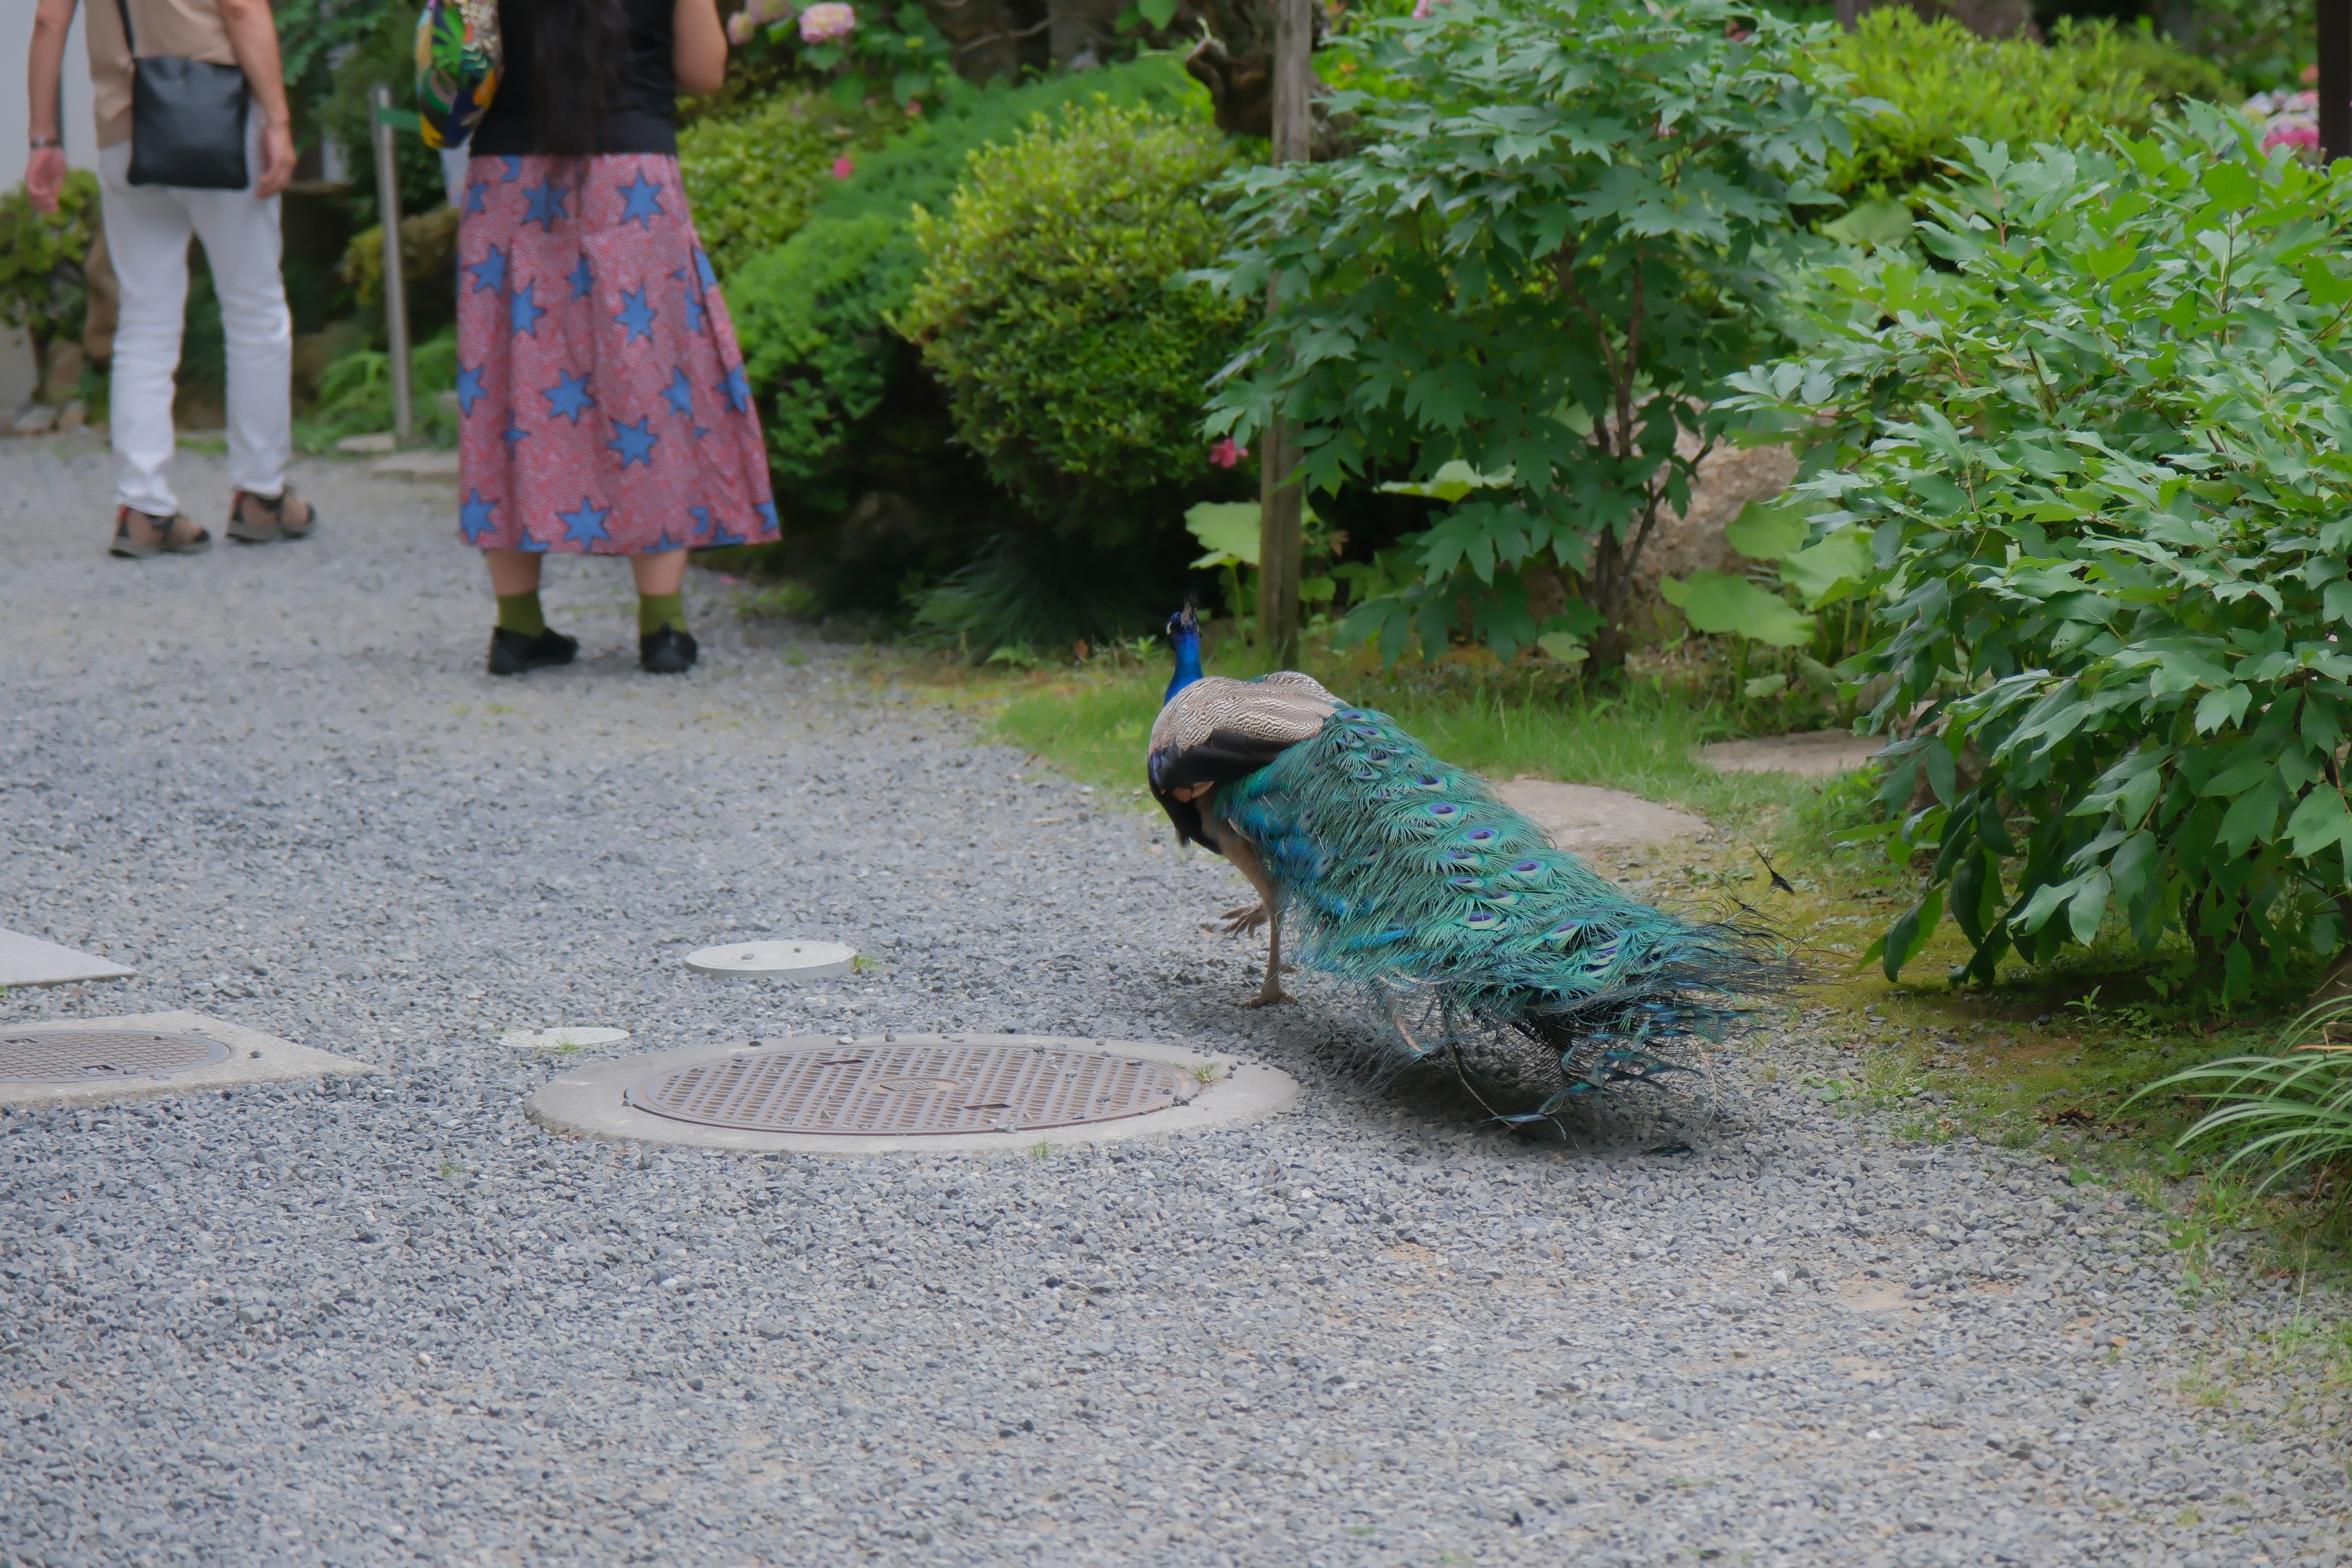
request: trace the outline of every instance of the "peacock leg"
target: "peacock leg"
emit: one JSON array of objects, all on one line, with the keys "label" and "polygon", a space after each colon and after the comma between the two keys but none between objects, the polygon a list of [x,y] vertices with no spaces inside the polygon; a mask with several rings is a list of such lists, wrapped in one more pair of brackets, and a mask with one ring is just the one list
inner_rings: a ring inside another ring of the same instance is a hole
[{"label": "peacock leg", "polygon": [[1243,911],[1244,918],[1231,928],[1235,933],[1251,929],[1261,920],[1269,924],[1269,951],[1265,980],[1257,995],[1242,1005],[1254,1007],[1289,1000],[1280,985],[1280,903],[1278,890],[1249,838],[1224,824],[1218,848],[1255,888],[1261,902],[1255,911]]},{"label": "peacock leg", "polygon": [[1248,1008],[1291,1001],[1280,984],[1281,952],[1280,936],[1281,916],[1278,908],[1270,918],[1267,958],[1264,982],[1257,995],[1241,1005]]}]

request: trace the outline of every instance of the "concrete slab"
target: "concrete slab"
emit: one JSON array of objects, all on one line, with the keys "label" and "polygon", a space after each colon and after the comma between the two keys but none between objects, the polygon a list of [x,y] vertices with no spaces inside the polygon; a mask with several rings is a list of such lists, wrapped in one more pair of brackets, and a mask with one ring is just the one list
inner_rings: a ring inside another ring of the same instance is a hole
[{"label": "concrete slab", "polygon": [[163,1077],[125,1077],[73,1084],[0,1083],[0,1106],[26,1109],[57,1105],[100,1103],[202,1092],[257,1083],[373,1074],[373,1068],[194,1012],[176,1011],[143,1015],[42,1020],[4,1026],[8,1034],[109,1030],[183,1034],[219,1042],[228,1049],[223,1061]]},{"label": "concrete slab", "polygon": [[1495,786],[1501,799],[1542,827],[1559,847],[1584,856],[1622,853],[1697,837],[1712,831],[1703,816],[1618,790],[1521,777]]},{"label": "concrete slab", "polygon": [[370,465],[370,471],[377,477],[416,483],[457,485],[459,478],[459,454],[453,450],[419,449],[394,453],[378,458]]},{"label": "concrete slab", "polygon": [[136,971],[110,960],[0,927],[0,987],[61,984],[90,980],[126,977]]},{"label": "concrete slab", "polygon": [[1172,1065],[1191,1074],[1215,1073],[1188,1105],[1121,1120],[1010,1132],[954,1133],[932,1136],[836,1136],[751,1131],[688,1123],[637,1109],[623,1098],[631,1087],[665,1071],[714,1060],[751,1048],[746,1042],[622,1058],[586,1067],[554,1079],[527,1099],[526,1110],[533,1119],[552,1129],[620,1142],[672,1144],[752,1152],[787,1152],[843,1156],[930,1153],[1006,1155],[1032,1153],[1042,1144],[1051,1149],[1217,1131],[1254,1124],[1292,1109],[1300,1089],[1296,1079],[1276,1068],[1140,1042],[974,1034],[950,1037],[901,1034],[861,1037],[807,1037],[764,1042],[768,1046],[804,1048],[865,1043],[935,1043],[950,1040],[1087,1050]]},{"label": "concrete slab", "polygon": [[1703,760],[1721,773],[1787,773],[1807,777],[1827,777],[1859,769],[1890,741],[1886,737],[1856,735],[1846,731],[1808,731],[1778,736],[1712,743],[1701,749]]}]

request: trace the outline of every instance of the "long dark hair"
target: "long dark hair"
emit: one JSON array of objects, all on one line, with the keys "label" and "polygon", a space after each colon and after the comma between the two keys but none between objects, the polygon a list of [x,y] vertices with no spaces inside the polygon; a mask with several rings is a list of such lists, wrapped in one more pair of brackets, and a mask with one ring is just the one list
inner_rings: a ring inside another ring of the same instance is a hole
[{"label": "long dark hair", "polygon": [[628,57],[630,29],[626,0],[529,0],[533,13],[533,70],[532,104],[536,143],[542,152],[566,157],[587,156],[596,152],[601,123],[608,108],[620,97]]}]

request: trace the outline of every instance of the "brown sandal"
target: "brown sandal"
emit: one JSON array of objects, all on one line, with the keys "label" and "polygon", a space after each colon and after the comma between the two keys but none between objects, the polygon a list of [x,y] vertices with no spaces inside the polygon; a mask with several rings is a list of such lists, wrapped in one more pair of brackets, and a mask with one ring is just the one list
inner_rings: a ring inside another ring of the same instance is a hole
[{"label": "brown sandal", "polygon": [[278,497],[264,498],[239,489],[233,497],[226,530],[228,537],[239,542],[262,543],[308,537],[314,530],[318,520],[315,508],[297,495],[289,486]]},{"label": "brown sandal", "polygon": [[210,549],[213,541],[209,531],[194,524],[184,514],[175,513],[167,518],[155,517],[124,505],[118,509],[117,529],[109,553],[118,558],[144,559],[163,553],[195,554]]}]

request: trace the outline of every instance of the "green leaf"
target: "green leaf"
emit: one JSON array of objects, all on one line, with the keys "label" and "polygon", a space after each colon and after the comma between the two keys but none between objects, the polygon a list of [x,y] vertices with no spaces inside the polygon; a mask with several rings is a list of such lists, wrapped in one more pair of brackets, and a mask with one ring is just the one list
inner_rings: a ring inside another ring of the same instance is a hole
[{"label": "green leaf", "polygon": [[2305,264],[2301,277],[2305,291],[2314,303],[2324,309],[2335,309],[2352,300],[2352,279],[2336,275],[2323,259],[2315,258]]},{"label": "green leaf", "polygon": [[1438,500],[1449,503],[1456,503],[1477,489],[1507,489],[1516,483],[1515,469],[1507,467],[1495,475],[1482,472],[1467,462],[1455,458],[1442,465],[1428,481],[1401,481],[1380,484],[1379,489],[1384,492]]},{"label": "green leaf", "polygon": [[1565,632],[1551,632],[1537,637],[1535,646],[1549,658],[1560,662],[1573,664],[1583,662],[1589,658],[1589,650],[1582,639]]},{"label": "green leaf", "polygon": [[2195,712],[2195,726],[2200,733],[2210,733],[2242,720],[2251,702],[2252,694],[2247,686],[2234,684],[2206,692],[2200,700]]},{"label": "green leaf", "polygon": [[1138,9],[1154,30],[1166,29],[1174,19],[1178,9],[1178,0],[1137,0]]},{"label": "green leaf", "polygon": [[1189,508],[1184,515],[1185,527],[1208,552],[1191,563],[1194,569],[1213,568],[1233,563],[1257,566],[1260,553],[1261,508],[1257,502],[1216,503],[1204,501]]},{"label": "green leaf", "polygon": [[1820,232],[1825,237],[1852,246],[1898,246],[1910,237],[1915,225],[1909,207],[1898,201],[1875,201],[1857,205],[1837,219],[1822,226]]},{"label": "green leaf", "polygon": [[1941,913],[1944,893],[1941,887],[1930,889],[1918,904],[1897,919],[1885,933],[1878,954],[1885,976],[1891,983],[1898,979],[1901,969],[1922,951],[1932,937]]},{"label": "green leaf", "polygon": [[2115,278],[2126,269],[2137,253],[2137,247],[2127,237],[2084,253],[2080,258],[2083,267],[2102,282]]},{"label": "green leaf", "polygon": [[1663,575],[1658,583],[1662,597],[1683,611],[1694,629],[1706,634],[1733,633],[1780,647],[1795,647],[1811,641],[1814,628],[1813,618],[1789,605],[1785,600],[1741,578],[1716,572],[1698,572],[1685,582]]},{"label": "green leaf", "polygon": [[1742,695],[1749,699],[1759,699],[1778,694],[1789,686],[1789,679],[1786,674],[1775,673],[1747,679],[1742,684]]},{"label": "green leaf", "polygon": [[2067,905],[2069,925],[2076,942],[2087,947],[2094,941],[2105,909],[2111,886],[2110,875],[2102,869],[2084,879]]},{"label": "green leaf", "polygon": [[1796,589],[1808,607],[1819,607],[1843,584],[1861,582],[1871,575],[1873,565],[1868,538],[1859,527],[1849,526],[1837,531],[1815,544],[1785,555],[1780,561],[1780,574],[1784,583]]},{"label": "green leaf", "polygon": [[2323,781],[2304,796],[2287,820],[2286,832],[2294,853],[2299,858],[2313,858],[2336,844],[2352,847],[2352,812],[2347,812],[2343,792]]},{"label": "green leaf", "polygon": [[2261,193],[2260,185],[2242,163],[2222,161],[2209,167],[2200,182],[2203,189],[2221,205],[2234,210],[2248,207],[2257,200]]},{"label": "green leaf", "polygon": [[1802,546],[1810,531],[1809,510],[1784,500],[1750,500],[1745,503],[1735,520],[1724,527],[1726,542],[1741,555],[1759,560],[1780,560]]}]

